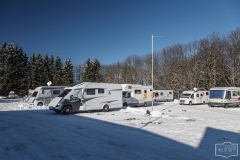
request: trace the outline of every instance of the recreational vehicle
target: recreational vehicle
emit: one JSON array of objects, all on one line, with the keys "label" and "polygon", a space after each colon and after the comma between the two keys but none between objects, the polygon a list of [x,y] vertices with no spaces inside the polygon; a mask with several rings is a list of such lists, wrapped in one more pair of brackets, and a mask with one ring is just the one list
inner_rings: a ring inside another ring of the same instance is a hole
[{"label": "recreational vehicle", "polygon": [[190,104],[188,105],[197,104],[205,104],[209,102],[209,91],[197,91],[196,88],[193,92],[193,90],[187,91],[183,91],[183,93],[181,95],[179,102],[180,105],[185,104]]},{"label": "recreational vehicle", "polygon": [[120,84],[122,85],[122,89],[123,93],[122,92],[123,98],[123,106],[146,106],[151,103],[152,103],[152,96],[151,98],[152,90],[152,86],[145,86],[134,84]]},{"label": "recreational vehicle", "polygon": [[169,101],[173,101],[173,90],[155,90],[153,91],[154,97],[154,101],[157,102],[163,101],[167,102]]},{"label": "recreational vehicle", "polygon": [[30,104],[32,104],[36,106],[39,106],[48,105],[52,99],[59,95],[63,91],[66,86],[43,86],[39,87],[35,88],[35,89],[31,95],[26,102]]},{"label": "recreational vehicle", "polygon": [[122,89],[120,84],[102,83],[83,82],[85,83],[70,85],[71,86],[65,88],[63,92],[57,97],[56,97],[52,100],[48,106],[50,110],[54,110],[57,114],[62,112],[65,114],[69,114],[74,111],[98,110],[102,110],[102,111],[106,112],[110,109],[117,108],[121,108],[122,106]]},{"label": "recreational vehicle", "polygon": [[210,97],[208,105],[211,107],[215,107],[220,106],[218,107],[223,107],[227,108],[233,106],[240,106],[240,87],[215,87],[210,89]]}]

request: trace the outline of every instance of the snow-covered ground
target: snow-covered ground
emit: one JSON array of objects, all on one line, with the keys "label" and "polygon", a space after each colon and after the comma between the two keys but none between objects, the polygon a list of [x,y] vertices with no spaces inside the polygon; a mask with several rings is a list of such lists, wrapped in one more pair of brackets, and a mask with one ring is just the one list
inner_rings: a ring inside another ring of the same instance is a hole
[{"label": "snow-covered ground", "polygon": [[[220,156],[215,156],[215,144],[221,144],[225,142],[229,142],[240,145],[240,108],[210,108],[206,105],[179,105],[177,101],[173,102],[156,103],[153,107],[137,107],[133,108],[129,107],[124,108],[107,112],[95,111],[90,113],[86,112],[79,112],[68,115],[58,114],[52,111],[48,110],[47,106],[39,107],[23,104],[20,99],[15,99],[11,100],[5,99],[0,99],[0,159],[8,160],[11,159],[86,159],[154,159],[227,159]],[[228,157],[230,159],[240,159],[240,155]],[[217,154],[224,153],[224,150],[218,150]],[[151,115],[145,114],[148,109]]]}]

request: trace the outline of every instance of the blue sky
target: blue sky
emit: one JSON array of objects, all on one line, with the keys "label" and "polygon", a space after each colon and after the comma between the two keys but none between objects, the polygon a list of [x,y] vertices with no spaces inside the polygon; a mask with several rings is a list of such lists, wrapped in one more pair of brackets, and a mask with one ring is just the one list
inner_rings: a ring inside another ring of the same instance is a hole
[{"label": "blue sky", "polygon": [[92,61],[97,58],[102,64],[112,64],[119,61],[123,62],[126,57],[133,55],[145,55],[151,53],[152,49],[152,41],[151,36],[165,36],[162,38],[154,38],[154,51],[159,51],[163,48],[175,44],[186,44],[195,40],[199,40],[206,37],[214,32],[222,34],[228,34],[233,30],[240,26],[240,0],[67,0],[1,0],[0,7],[0,42],[7,41],[21,46],[26,54],[30,57],[33,53],[40,53],[44,56],[47,53],[54,56],[59,55],[64,63],[66,58],[71,58],[74,65],[83,64],[89,57]]}]

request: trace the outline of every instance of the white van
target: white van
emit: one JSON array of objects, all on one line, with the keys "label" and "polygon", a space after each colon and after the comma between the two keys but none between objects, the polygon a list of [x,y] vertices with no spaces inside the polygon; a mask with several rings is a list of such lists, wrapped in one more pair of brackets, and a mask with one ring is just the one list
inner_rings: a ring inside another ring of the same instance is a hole
[{"label": "white van", "polygon": [[188,105],[197,104],[205,104],[209,102],[209,91],[195,91],[189,90],[191,91],[183,91],[183,93],[181,95],[179,102],[180,105],[185,104],[190,104]]},{"label": "white van", "polygon": [[209,107],[223,107],[227,108],[233,106],[240,106],[240,87],[215,87],[210,89],[210,95],[209,104],[208,102]]},{"label": "white van", "polygon": [[106,112],[110,109],[117,108],[122,108],[122,89],[120,84],[104,83],[83,82],[85,83],[77,84],[72,86],[66,87],[62,93],[57,97],[54,98],[48,105],[49,109],[55,111],[56,113],[60,113],[62,112],[65,114],[69,114],[74,111],[98,110],[102,110],[102,111]]},{"label": "white van", "polygon": [[36,106],[39,106],[48,105],[52,99],[56,97],[61,93],[62,93],[64,89],[67,86],[43,86],[39,87],[35,88],[35,89],[28,100],[27,99],[27,103],[32,104]]},{"label": "white van", "polygon": [[10,91],[8,97],[10,99],[15,99],[17,96],[14,91]]},{"label": "white van", "polygon": [[152,103],[152,96],[151,98],[152,90],[152,86],[144,86],[136,84],[121,84],[122,86],[123,96],[123,106],[145,106],[145,108],[148,104]]},{"label": "white van", "polygon": [[157,102],[165,101],[166,102],[173,101],[173,90],[155,90],[153,91],[154,97],[154,101]]}]

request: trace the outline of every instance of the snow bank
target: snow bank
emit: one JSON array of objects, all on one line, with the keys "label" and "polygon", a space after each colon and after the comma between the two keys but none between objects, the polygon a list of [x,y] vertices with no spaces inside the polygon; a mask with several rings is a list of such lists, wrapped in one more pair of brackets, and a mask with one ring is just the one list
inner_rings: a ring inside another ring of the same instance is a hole
[{"label": "snow bank", "polygon": [[4,111],[19,110],[41,110],[48,109],[48,107],[44,105],[45,106],[36,106],[25,103],[22,102],[22,99],[1,99],[0,106],[0,111]]}]

